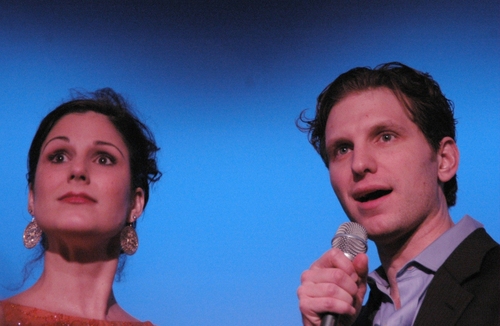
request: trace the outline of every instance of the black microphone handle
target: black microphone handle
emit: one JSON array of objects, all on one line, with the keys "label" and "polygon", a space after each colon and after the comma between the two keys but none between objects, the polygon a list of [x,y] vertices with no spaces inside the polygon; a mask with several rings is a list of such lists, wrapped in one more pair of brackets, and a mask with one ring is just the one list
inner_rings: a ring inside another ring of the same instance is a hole
[{"label": "black microphone handle", "polygon": [[322,317],[321,326],[335,326],[337,321],[338,315],[330,314],[326,314]]}]

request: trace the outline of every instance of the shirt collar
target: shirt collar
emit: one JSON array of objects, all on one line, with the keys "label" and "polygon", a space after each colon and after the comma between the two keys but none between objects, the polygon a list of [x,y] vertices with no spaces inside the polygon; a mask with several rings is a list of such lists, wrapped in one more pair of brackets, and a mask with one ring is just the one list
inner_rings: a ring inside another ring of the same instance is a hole
[{"label": "shirt collar", "polygon": [[[449,229],[433,242],[418,255],[410,261],[398,272],[398,276],[404,273],[407,268],[411,266],[421,266],[418,268],[427,270],[430,272],[436,272],[438,268],[442,265],[449,256],[465,238],[478,228],[482,228],[483,225],[466,214],[460,221]],[[369,274],[369,278],[376,282],[385,286],[388,286],[383,268],[381,266]]]},{"label": "shirt collar", "polygon": [[434,272],[439,268],[462,241],[474,231],[478,228],[482,228],[483,225],[466,214],[460,221],[444,233],[412,260],[414,261]]}]

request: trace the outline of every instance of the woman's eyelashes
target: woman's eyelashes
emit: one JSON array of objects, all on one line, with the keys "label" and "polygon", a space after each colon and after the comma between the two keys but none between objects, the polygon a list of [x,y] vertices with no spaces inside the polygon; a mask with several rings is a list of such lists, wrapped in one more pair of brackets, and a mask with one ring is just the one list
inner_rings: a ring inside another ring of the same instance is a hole
[{"label": "woman's eyelashes", "polygon": [[63,150],[58,150],[48,155],[48,160],[53,163],[58,164],[63,163],[68,161],[68,154]]},{"label": "woman's eyelashes", "polygon": [[117,161],[116,157],[109,153],[105,152],[98,152],[94,161],[95,162],[101,165],[115,165]]},{"label": "woman's eyelashes", "polygon": [[[97,164],[107,166],[111,166],[116,164],[117,160],[116,156],[106,151],[99,150],[94,153],[91,157],[91,161]],[[59,149],[61,150],[56,150],[50,153],[47,157],[49,162],[56,164],[60,164],[68,162],[72,159],[73,155],[71,155],[67,150]]]}]

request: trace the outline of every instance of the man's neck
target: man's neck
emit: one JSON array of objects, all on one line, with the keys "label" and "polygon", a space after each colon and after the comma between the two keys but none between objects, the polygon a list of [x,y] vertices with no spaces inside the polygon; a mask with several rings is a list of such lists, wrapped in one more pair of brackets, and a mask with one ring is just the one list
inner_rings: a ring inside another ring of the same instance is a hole
[{"label": "man's neck", "polygon": [[391,296],[397,309],[400,307],[399,292],[397,285],[397,274],[407,263],[413,259],[444,233],[451,228],[454,224],[447,210],[446,211],[426,219],[412,231],[397,238],[396,240],[389,243],[376,243],[379,256],[390,287]]}]

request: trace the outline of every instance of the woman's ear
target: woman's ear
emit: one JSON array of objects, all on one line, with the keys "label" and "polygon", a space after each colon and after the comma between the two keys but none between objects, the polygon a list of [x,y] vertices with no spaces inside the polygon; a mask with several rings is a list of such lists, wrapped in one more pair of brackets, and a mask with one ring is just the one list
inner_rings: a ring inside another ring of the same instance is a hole
[{"label": "woman's ear", "polygon": [[35,215],[34,208],[34,198],[33,187],[31,183],[29,185],[28,202],[28,212],[33,216]]},{"label": "woman's ear", "polygon": [[444,183],[448,181],[453,178],[456,174],[458,169],[459,161],[459,151],[455,141],[450,137],[444,137],[441,141],[440,146],[437,157],[438,161],[438,178],[440,182]]},{"label": "woman's ear", "polygon": [[127,219],[127,223],[132,223],[138,219],[139,217],[143,212],[145,200],[145,196],[144,191],[142,188],[139,187],[135,189],[132,200],[130,213]]}]

